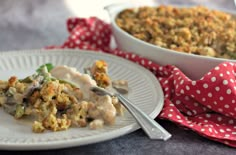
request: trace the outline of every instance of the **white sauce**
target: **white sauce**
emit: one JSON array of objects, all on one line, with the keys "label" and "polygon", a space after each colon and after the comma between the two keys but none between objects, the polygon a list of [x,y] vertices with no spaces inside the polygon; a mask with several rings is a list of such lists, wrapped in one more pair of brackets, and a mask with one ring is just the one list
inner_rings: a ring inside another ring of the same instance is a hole
[{"label": "white sauce", "polygon": [[90,87],[95,86],[97,86],[96,82],[87,74],[83,74],[76,70],[76,68],[72,68],[67,66],[57,66],[50,71],[50,72],[52,76],[58,79],[67,81],[73,84],[78,87],[82,91],[84,100],[85,99],[89,99],[91,94]]},{"label": "white sauce", "polygon": [[98,113],[96,117],[100,119],[102,118],[106,124],[112,124],[114,121],[116,114],[116,110],[113,104],[112,105],[112,100],[110,96],[98,96],[93,93],[90,91],[90,87],[95,86],[97,86],[96,81],[91,78],[88,74],[83,74],[78,71],[74,68],[71,68],[67,66],[58,66],[54,68],[53,68],[50,72],[52,76],[58,79],[67,81],[73,84],[78,87],[82,91],[84,99],[93,100],[95,99],[97,101],[95,103],[96,107],[95,111],[93,111]]}]

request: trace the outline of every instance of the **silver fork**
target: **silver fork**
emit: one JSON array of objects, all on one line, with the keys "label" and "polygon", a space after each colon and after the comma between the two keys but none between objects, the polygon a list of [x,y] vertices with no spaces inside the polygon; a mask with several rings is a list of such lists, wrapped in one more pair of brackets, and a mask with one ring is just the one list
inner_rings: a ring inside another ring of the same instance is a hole
[{"label": "silver fork", "polygon": [[116,96],[119,100],[127,109],[133,116],[145,132],[149,137],[151,139],[157,139],[166,141],[167,140],[171,137],[171,134],[167,131],[154,120],[142,111],[137,107],[129,100],[122,95],[118,93],[113,94],[109,92],[102,88],[98,87],[92,87],[89,89],[98,95],[103,96],[103,95]]}]

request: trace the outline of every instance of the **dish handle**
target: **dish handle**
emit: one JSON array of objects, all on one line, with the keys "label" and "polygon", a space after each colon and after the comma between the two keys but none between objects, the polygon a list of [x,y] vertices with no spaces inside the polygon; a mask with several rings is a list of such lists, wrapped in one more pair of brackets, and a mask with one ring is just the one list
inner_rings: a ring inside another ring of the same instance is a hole
[{"label": "dish handle", "polygon": [[123,9],[127,8],[131,8],[135,6],[134,4],[130,3],[114,3],[116,4],[112,3],[114,4],[110,4],[104,7],[104,11],[105,9],[108,13],[110,17],[113,17],[115,14]]}]

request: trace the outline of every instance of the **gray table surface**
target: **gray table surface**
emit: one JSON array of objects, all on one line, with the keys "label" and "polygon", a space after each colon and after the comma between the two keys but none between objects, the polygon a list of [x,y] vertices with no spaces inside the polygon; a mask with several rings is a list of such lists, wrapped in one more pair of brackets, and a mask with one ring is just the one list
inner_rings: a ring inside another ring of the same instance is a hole
[{"label": "gray table surface", "polygon": [[[0,3],[0,51],[11,50],[32,49],[36,49],[51,45],[60,45],[68,37],[65,22],[68,17],[75,16],[80,16],[80,11],[79,9],[84,8],[85,1],[81,0],[74,1],[70,0],[45,0],[37,1],[23,0],[19,1],[9,0],[2,0]],[[163,127],[167,129],[173,136],[171,139],[165,142],[161,141],[156,141],[148,139],[142,130],[138,130],[130,134],[111,140],[95,144],[64,149],[44,151],[25,151],[18,152],[0,151],[0,155],[9,154],[32,154],[36,155],[47,154],[56,154],[60,155],[69,154],[132,154],[160,154],[189,155],[187,154],[196,155],[200,154],[203,155],[209,155],[213,154],[218,155],[231,155],[236,154],[236,149],[204,138],[191,131],[183,129],[168,121],[158,120]],[[232,0],[220,0],[212,2],[201,0],[191,0],[184,3],[197,3],[210,5],[212,7],[223,7],[231,10],[236,9]],[[97,0],[95,5],[92,0],[87,0],[87,5],[91,4],[93,8],[97,8],[96,4],[104,4],[106,1]],[[171,1],[163,1],[164,4],[170,2],[177,4],[185,2],[183,1],[173,0]],[[83,12],[83,16],[95,15],[92,11],[87,14]],[[78,9],[73,7],[77,5]]]}]

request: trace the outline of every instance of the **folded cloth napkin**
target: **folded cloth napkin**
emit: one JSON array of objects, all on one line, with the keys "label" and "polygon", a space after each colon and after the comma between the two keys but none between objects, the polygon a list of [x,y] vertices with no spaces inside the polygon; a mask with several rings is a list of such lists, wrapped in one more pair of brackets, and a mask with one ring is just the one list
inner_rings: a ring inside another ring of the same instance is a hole
[{"label": "folded cloth napkin", "polygon": [[116,49],[112,49],[109,47],[112,35],[110,25],[95,17],[92,17],[87,19],[81,18],[70,18],[67,22],[67,27],[70,34],[68,38],[62,46],[52,46],[47,48],[74,48],[99,51],[119,56],[142,65],[153,73],[159,81],[162,87],[164,94],[164,106],[158,118],[166,119],[185,127],[186,129],[190,129],[207,138],[220,142],[233,147],[236,147],[236,89],[235,78],[236,64],[227,62],[218,65],[201,78],[201,79],[194,81],[190,79],[178,68],[172,65],[161,66],[149,60],[132,53]]}]

